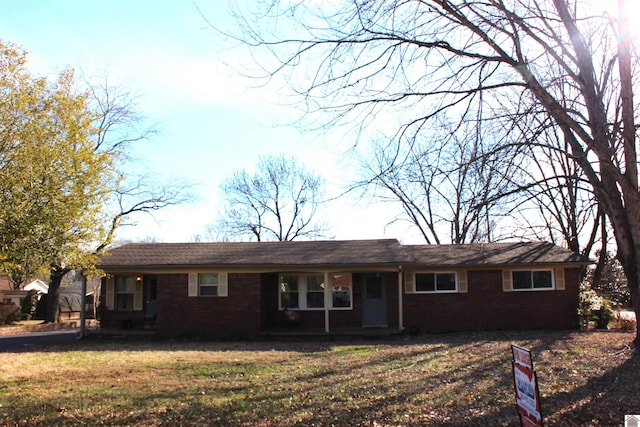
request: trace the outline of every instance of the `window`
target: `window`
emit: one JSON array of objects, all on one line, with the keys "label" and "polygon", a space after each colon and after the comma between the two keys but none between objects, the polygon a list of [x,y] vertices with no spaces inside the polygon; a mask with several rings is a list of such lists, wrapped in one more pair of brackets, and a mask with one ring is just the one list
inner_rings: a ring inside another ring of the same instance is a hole
[{"label": "window", "polygon": [[118,276],[117,278],[115,290],[115,310],[134,310],[134,297],[137,283],[141,282],[142,278],[134,276]]},{"label": "window", "polygon": [[198,292],[200,296],[218,296],[218,284],[219,286],[218,278],[218,274],[198,274],[198,286],[199,290]]},{"label": "window", "polygon": [[280,300],[282,309],[297,308],[299,307],[299,300],[298,279],[298,275],[280,275]]},{"label": "window", "polygon": [[324,308],[324,290],[325,286],[324,281],[324,274],[314,274],[312,275],[306,275],[306,298],[307,302],[306,307],[309,308]]},{"label": "window", "polygon": [[199,273],[193,272],[188,274],[188,282],[187,293],[189,297],[228,297],[228,273],[224,272],[207,272]]},{"label": "window", "polygon": [[515,271],[512,271],[512,285],[514,290],[548,289],[553,289],[553,276],[551,270],[519,270]]},{"label": "window", "polygon": [[338,273],[332,275],[331,279],[332,287],[332,304],[333,308],[351,308],[351,275],[346,273]]},{"label": "window", "polygon": [[[288,273],[279,275],[279,283],[280,305],[280,309],[307,309],[311,310],[318,309],[324,309],[327,290],[324,273]],[[351,275],[346,273],[333,273],[328,275],[331,285],[330,308],[351,308],[352,292],[351,279]]]},{"label": "window", "polygon": [[415,273],[415,292],[457,292],[456,273],[452,272],[430,272],[426,273]]}]

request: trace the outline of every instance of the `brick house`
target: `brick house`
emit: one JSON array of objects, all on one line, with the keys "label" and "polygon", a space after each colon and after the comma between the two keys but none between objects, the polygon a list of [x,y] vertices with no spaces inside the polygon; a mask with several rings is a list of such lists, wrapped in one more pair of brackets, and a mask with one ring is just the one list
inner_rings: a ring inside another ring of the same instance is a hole
[{"label": "brick house", "polygon": [[386,328],[397,331],[434,332],[491,329],[564,329],[578,327],[577,313],[580,272],[590,262],[587,258],[548,243],[492,243],[461,245],[403,245],[392,239],[377,240],[201,243],[133,243],[111,249],[100,261],[99,266],[107,275],[101,288],[101,328],[154,328],[159,335],[169,337],[199,336],[218,339],[249,338],[276,331],[312,331],[328,333],[365,328]]}]

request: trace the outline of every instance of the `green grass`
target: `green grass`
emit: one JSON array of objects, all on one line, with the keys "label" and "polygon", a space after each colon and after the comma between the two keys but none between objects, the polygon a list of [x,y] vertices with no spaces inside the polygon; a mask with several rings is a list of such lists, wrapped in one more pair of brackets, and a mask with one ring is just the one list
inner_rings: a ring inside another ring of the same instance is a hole
[{"label": "green grass", "polygon": [[0,374],[0,424],[48,425],[57,424],[157,425],[164,424],[262,425],[517,425],[510,365],[510,344],[515,343],[531,348],[538,373],[544,415],[548,425],[617,425],[623,423],[625,413],[637,413],[638,363],[631,355],[630,344],[634,335],[627,333],[497,332],[428,336],[407,340],[363,342],[309,342],[305,343],[257,342],[149,342],[81,341],[66,346],[25,353],[4,353]]}]

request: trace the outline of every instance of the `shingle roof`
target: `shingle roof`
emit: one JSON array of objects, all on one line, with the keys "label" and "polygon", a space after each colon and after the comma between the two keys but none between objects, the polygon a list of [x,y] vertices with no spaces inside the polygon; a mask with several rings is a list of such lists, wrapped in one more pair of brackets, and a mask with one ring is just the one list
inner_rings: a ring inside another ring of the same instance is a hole
[{"label": "shingle roof", "polygon": [[507,243],[483,243],[452,245],[411,245],[406,247],[413,264],[431,267],[440,267],[463,266],[467,267],[486,266],[514,266],[548,264],[587,264],[591,261],[584,256],[546,242],[511,242]]},{"label": "shingle roof", "polygon": [[452,267],[509,266],[540,264],[586,264],[590,261],[585,257],[549,243],[495,243],[452,245],[402,245],[395,239],[376,240],[265,242],[181,243],[132,243],[111,249],[100,261],[99,268],[106,269],[210,267],[247,268],[290,268],[340,266],[387,266],[412,265],[425,268]]},{"label": "shingle roof", "polygon": [[398,265],[408,262],[407,254],[396,239],[382,239],[380,240],[318,241],[255,242],[189,243],[133,243],[111,249],[108,254],[101,259],[99,266],[104,269],[116,267],[124,268],[131,267],[174,267],[197,266],[220,267],[220,266],[235,267],[286,266],[290,267],[342,265]]}]

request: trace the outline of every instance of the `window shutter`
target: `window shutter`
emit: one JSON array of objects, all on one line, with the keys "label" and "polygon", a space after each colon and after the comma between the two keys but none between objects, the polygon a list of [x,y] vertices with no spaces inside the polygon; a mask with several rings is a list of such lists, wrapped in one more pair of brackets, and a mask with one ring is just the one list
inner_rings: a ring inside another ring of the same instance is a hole
[{"label": "window shutter", "polygon": [[227,273],[219,273],[218,276],[218,296],[221,297],[227,297],[228,295],[228,277]]},{"label": "window shutter", "polygon": [[106,280],[106,308],[109,310],[113,310],[115,305],[115,278],[113,277],[108,277]]},{"label": "window shutter", "polygon": [[458,288],[458,292],[461,293],[466,293],[468,292],[467,271],[465,270],[460,270],[457,272]]},{"label": "window shutter", "polygon": [[196,273],[189,273],[188,278],[188,296],[190,297],[194,297],[198,296],[198,274]]},{"label": "window shutter", "polygon": [[555,271],[555,286],[556,290],[565,290],[565,281],[564,268],[556,268]]},{"label": "window shutter", "polygon": [[134,292],[134,296],[133,309],[136,310],[142,310],[143,290],[143,285],[142,280],[136,280],[135,283]]},{"label": "window shutter", "polygon": [[511,270],[503,270],[502,273],[502,279],[503,291],[505,292],[509,292],[513,290],[512,283],[512,281]]},{"label": "window shutter", "polygon": [[410,294],[415,293],[415,286],[414,277],[415,279],[414,273],[410,272],[405,272],[404,276],[405,284],[405,292],[406,294]]}]

